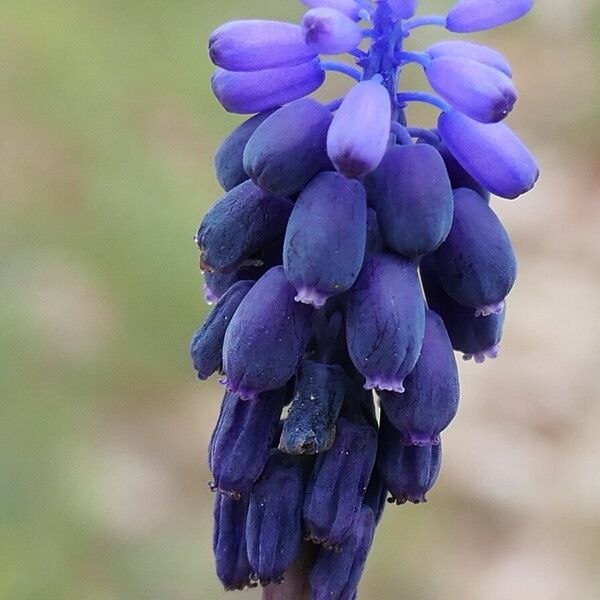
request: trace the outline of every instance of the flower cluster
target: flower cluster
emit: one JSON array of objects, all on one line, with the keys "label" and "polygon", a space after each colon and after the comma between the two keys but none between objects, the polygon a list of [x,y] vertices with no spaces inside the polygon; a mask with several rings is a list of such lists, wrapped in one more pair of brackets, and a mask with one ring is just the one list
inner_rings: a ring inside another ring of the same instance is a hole
[{"label": "flower cluster", "polygon": [[[534,0],[459,0],[445,16],[415,17],[417,0],[301,0],[309,8],[300,25],[262,20],[229,22],[216,30],[209,40],[210,57],[217,67],[211,83],[217,99],[230,113],[253,114],[222,143],[215,157],[217,176],[226,193],[206,214],[196,235],[207,300],[215,308],[192,340],[191,355],[201,380],[219,371],[227,389],[208,453],[216,494],[214,548],[218,575],[228,590],[281,581],[305,542],[318,546],[309,575],[314,600],[353,600],[385,501],[423,503],[441,467],[440,435],[456,414],[460,392],[454,350],[478,362],[497,356],[506,310],[505,300],[515,282],[517,267],[510,239],[489,203],[491,194],[512,199],[531,189],[539,175],[535,159],[503,121],[517,100],[511,70],[503,56],[491,48],[464,41],[442,41],[421,52],[405,51],[404,44],[420,26],[437,25],[453,32],[477,32],[513,21],[528,12]],[[329,69],[357,80],[344,97],[325,105],[307,96],[321,86]],[[404,110],[408,102],[427,102],[441,109],[436,129],[408,126]],[[412,62],[421,67],[435,93],[400,90],[401,69]],[[321,59],[322,54],[344,54],[356,63]]]}]

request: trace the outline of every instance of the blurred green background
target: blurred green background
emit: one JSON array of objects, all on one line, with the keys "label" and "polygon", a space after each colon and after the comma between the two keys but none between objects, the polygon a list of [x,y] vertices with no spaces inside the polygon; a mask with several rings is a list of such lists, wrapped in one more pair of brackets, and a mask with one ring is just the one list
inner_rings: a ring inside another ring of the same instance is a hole
[{"label": "blurred green background", "polygon": [[[0,598],[10,600],[216,600],[227,597],[214,576],[211,553],[211,495],[207,488],[206,447],[219,403],[217,384],[196,382],[187,354],[188,340],[206,313],[192,237],[200,218],[220,193],[212,172],[212,155],[220,139],[241,120],[224,112],[210,94],[206,39],[223,20],[251,17],[299,19],[303,8],[293,0],[160,1],[156,0],[0,0],[0,407]],[[514,203],[493,202],[512,234],[521,262],[521,279],[511,297],[502,357],[483,366],[464,364],[462,409],[445,437],[445,467],[428,505],[387,509],[361,586],[360,600],[410,599],[415,600],[589,600],[600,598],[600,381],[598,376],[600,283],[600,161],[600,7],[597,0],[538,0],[536,10],[523,22],[475,37],[502,49],[513,64],[521,97],[511,123],[540,159],[543,175],[535,191]],[[333,97],[347,82],[334,74],[321,97]],[[444,11],[451,2],[422,0],[422,12]],[[432,113],[423,108],[410,114],[419,125],[431,124]],[[423,84],[416,70],[406,73],[406,88]],[[419,34],[424,41],[438,39],[440,32],[430,29]]]}]

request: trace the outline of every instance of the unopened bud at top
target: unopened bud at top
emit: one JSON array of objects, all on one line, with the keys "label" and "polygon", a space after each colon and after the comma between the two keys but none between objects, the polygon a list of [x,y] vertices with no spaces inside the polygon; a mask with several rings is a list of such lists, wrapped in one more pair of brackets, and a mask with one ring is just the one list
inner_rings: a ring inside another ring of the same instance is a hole
[{"label": "unopened bud at top", "polygon": [[362,39],[362,31],[354,20],[337,10],[329,8],[316,8],[307,12],[302,21],[302,30],[307,46],[319,54],[337,54],[351,51],[359,45]]},{"label": "unopened bud at top", "polygon": [[312,60],[317,54],[313,48],[308,47],[304,39],[302,29],[297,25],[284,22],[261,20],[242,20],[227,23],[218,28],[211,36],[209,42],[209,51],[210,57],[214,64],[230,71],[255,71],[272,68],[293,66]]},{"label": "unopened bud at top", "polygon": [[475,32],[493,28],[517,20],[526,14],[533,6],[535,0],[461,0],[448,12],[446,27],[449,31],[458,32]]}]

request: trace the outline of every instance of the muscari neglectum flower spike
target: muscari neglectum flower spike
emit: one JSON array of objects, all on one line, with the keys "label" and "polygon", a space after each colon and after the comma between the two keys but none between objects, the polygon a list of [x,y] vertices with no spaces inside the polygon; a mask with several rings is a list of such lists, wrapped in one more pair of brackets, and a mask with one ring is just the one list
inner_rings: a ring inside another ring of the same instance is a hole
[{"label": "muscari neglectum flower spike", "polygon": [[[208,453],[216,496],[214,549],[218,575],[228,590],[265,583],[264,599],[356,600],[359,580],[388,494],[394,502],[423,502],[441,467],[440,435],[457,412],[459,387],[453,349],[478,362],[497,355],[506,313],[504,298],[515,283],[516,261],[509,237],[490,206],[490,195],[513,199],[533,188],[539,173],[534,156],[502,121],[517,100],[510,65],[495,49],[461,40],[435,42],[422,52],[404,51],[405,40],[427,24],[458,32],[480,31],[516,20],[531,8],[533,0],[459,0],[445,16],[415,17],[417,0],[300,0],[308,9],[300,23],[255,20],[226,23],[211,36],[208,53],[217,67],[212,79],[213,92],[227,111],[252,115],[221,144],[214,159],[218,180],[226,192],[204,218],[197,235],[207,301],[217,304],[203,327],[196,332],[191,348],[194,365],[202,379],[221,369],[227,390]],[[354,80],[345,93],[326,104],[306,97],[322,85],[326,71],[336,71]],[[405,107],[410,102],[426,102],[440,110],[437,128],[416,127],[407,122]],[[435,93],[402,90],[402,70],[409,62],[421,66]],[[319,55],[344,53],[344,60],[325,60]],[[373,389],[379,392],[382,410],[376,412]]]}]

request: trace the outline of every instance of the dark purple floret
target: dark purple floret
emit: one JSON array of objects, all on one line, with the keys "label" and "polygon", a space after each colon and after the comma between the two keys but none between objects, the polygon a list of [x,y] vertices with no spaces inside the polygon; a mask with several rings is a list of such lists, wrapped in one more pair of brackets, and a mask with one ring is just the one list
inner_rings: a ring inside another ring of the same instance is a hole
[{"label": "dark purple floret", "polygon": [[333,443],[336,431],[335,425],[345,394],[347,385],[346,376],[342,368],[337,365],[331,365],[305,360],[300,365],[297,378],[296,390],[285,421],[278,449],[289,454],[315,454],[328,450]]},{"label": "dark purple floret", "polygon": [[287,281],[282,267],[274,267],[261,277],[242,301],[232,319],[225,335],[223,351],[223,360],[227,389],[249,400],[256,399],[261,392],[282,387],[293,375],[303,355],[311,333],[314,309],[294,301],[295,290]]},{"label": "dark purple floret", "polygon": [[327,132],[332,119],[332,113],[319,102],[306,97],[281,108],[276,111],[256,129],[246,145],[243,156],[244,170],[258,186],[272,193],[291,195],[299,192],[319,171],[329,168],[331,164],[327,156],[326,145]]},{"label": "dark purple floret", "polygon": [[195,239],[201,251],[201,267],[207,271],[232,271],[242,266],[254,254],[281,236],[284,231],[293,206],[290,200],[284,197],[269,194],[250,181],[246,181],[229,192],[214,204],[203,219]]},{"label": "dark purple floret", "polygon": [[225,191],[229,191],[249,178],[244,170],[243,163],[243,153],[246,145],[251,136],[259,125],[275,111],[273,110],[263,112],[256,115],[247,120],[235,129],[221,144],[216,152],[214,161],[217,178],[220,184]]},{"label": "dark purple floret", "polygon": [[367,225],[366,248],[366,252],[373,253],[381,253],[386,249],[382,238],[376,211],[372,208],[368,208],[367,213]]},{"label": "dark purple floret", "polygon": [[218,495],[215,497],[214,512],[213,550],[215,556],[216,572],[226,590],[240,590],[251,584],[252,569],[249,563],[247,555],[245,533],[248,498],[237,500],[226,496]]},{"label": "dark purple floret", "polygon": [[446,240],[433,255],[436,271],[445,290],[451,297],[464,306],[475,307],[477,313],[483,316],[502,311],[504,300],[512,288],[516,278],[517,270],[516,258],[509,237],[501,223],[486,201],[478,194],[472,190],[464,188],[454,191],[455,202],[454,218],[451,230]]},{"label": "dark purple floret", "polygon": [[365,388],[403,392],[403,379],[412,371],[420,353],[425,323],[425,309],[415,265],[406,259],[389,254],[373,254],[367,256],[359,277],[349,294],[346,323],[346,331],[349,354],[356,368],[366,379]]},{"label": "dark purple floret", "polygon": [[394,392],[381,392],[382,408],[392,425],[403,434],[405,443],[420,446],[439,444],[439,434],[446,428],[457,412],[459,397],[459,384],[458,373],[452,345],[442,319],[435,312],[427,311],[426,315],[425,332],[421,353],[414,369],[405,379],[405,391],[402,395]]},{"label": "dark purple floret", "polygon": [[343,418],[338,418],[336,438],[330,450],[318,456],[306,492],[303,511],[307,536],[313,541],[328,547],[336,548],[342,545],[361,506],[373,467],[377,449],[377,431],[369,425],[353,423]]},{"label": "dark purple floret", "polygon": [[349,180],[335,172],[325,172],[318,175],[307,185],[295,204],[287,227],[283,255],[283,265],[287,277],[297,291],[296,300],[320,309],[328,298],[348,290],[356,279],[361,268],[365,252],[367,218],[366,195],[363,187],[357,180]]},{"label": "dark purple floret", "polygon": [[378,215],[381,234],[386,245],[391,249],[405,256],[413,257],[432,252],[444,241],[451,227],[453,215],[453,198],[451,185],[443,159],[434,147],[424,144],[391,147],[373,176],[373,203]]},{"label": "dark purple floret", "polygon": [[373,540],[376,525],[373,511],[368,506],[363,506],[354,518],[350,531],[342,552],[335,552],[322,548],[319,552],[310,575],[310,583],[313,600],[353,600],[356,596],[357,589]]},{"label": "dark purple floret", "polygon": [[250,491],[252,485],[259,477],[266,463],[278,430],[280,416],[287,397],[285,388],[262,394],[259,400],[252,402],[243,401],[238,395],[227,392],[224,397],[218,421],[210,442],[209,453],[209,466],[214,477],[213,487],[224,494],[237,497]]},{"label": "dark purple floret", "polygon": [[403,434],[392,426],[383,412],[379,434],[379,444],[377,458],[377,467],[385,486],[390,492],[392,501],[402,504],[408,501],[416,504],[426,502],[426,494],[433,486],[438,476],[441,465],[441,444],[425,446],[405,445]]},{"label": "dark purple floret", "polygon": [[271,454],[264,471],[251,492],[246,527],[246,534],[248,557],[256,579],[263,585],[281,581],[283,575],[296,558],[302,542],[302,509],[304,493],[304,475],[303,466],[300,461],[274,450]]},{"label": "dark purple floret", "polygon": [[461,352],[466,360],[474,358],[476,362],[483,362],[486,357],[493,358],[498,355],[506,313],[506,307],[501,313],[490,315],[484,318],[476,317],[472,308],[460,305],[446,294],[437,275],[432,257],[424,257],[420,265],[421,278],[429,307],[440,315],[443,320],[451,340],[454,349]]},{"label": "dark purple floret", "polygon": [[199,379],[206,379],[220,369],[222,361],[222,350],[226,329],[232,317],[243,298],[253,285],[253,281],[239,281],[232,286],[217,303],[202,327],[197,330],[191,342],[190,352],[194,367],[198,374]]},{"label": "dark purple floret", "polygon": [[372,472],[364,499],[362,503],[372,509],[375,518],[376,524],[378,524],[383,514],[385,508],[388,495],[388,491],[385,487],[380,474],[377,468],[374,468]]}]

